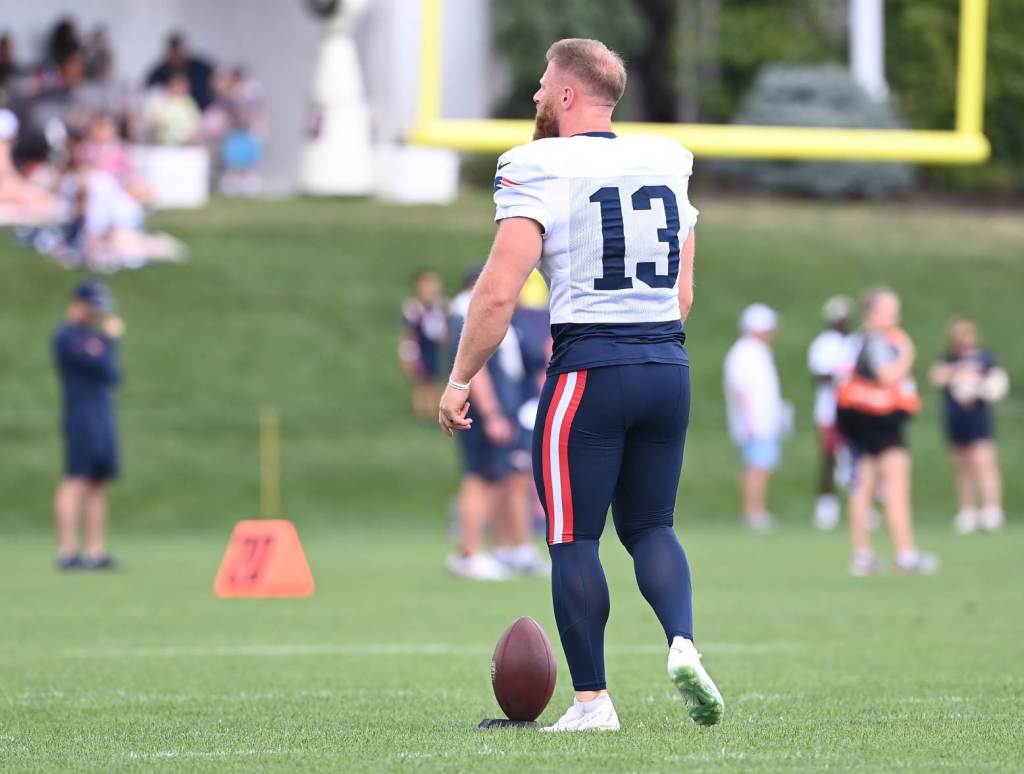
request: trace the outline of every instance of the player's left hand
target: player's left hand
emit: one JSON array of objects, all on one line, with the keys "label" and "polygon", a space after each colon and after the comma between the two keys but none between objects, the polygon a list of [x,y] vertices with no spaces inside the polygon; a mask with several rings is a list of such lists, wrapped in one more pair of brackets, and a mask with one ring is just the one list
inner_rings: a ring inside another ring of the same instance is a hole
[{"label": "player's left hand", "polygon": [[472,425],[472,419],[466,417],[470,407],[468,400],[469,391],[457,390],[449,386],[445,389],[440,402],[438,419],[439,423],[449,437],[453,437],[453,430],[468,430]]}]

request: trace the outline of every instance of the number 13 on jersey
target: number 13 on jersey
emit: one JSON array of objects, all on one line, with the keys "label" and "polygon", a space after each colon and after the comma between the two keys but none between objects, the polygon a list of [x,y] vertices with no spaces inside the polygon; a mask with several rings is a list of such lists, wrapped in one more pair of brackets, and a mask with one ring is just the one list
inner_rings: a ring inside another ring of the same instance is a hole
[{"label": "number 13 on jersey", "polygon": [[679,272],[680,246],[679,238],[680,220],[675,193],[666,185],[641,185],[629,197],[629,204],[634,212],[651,211],[653,200],[661,200],[664,212],[664,226],[655,230],[657,241],[667,245],[667,273],[657,273],[659,256],[650,252],[650,238],[634,229],[628,234],[636,244],[628,244],[627,231],[623,217],[622,190],[618,187],[606,186],[598,189],[589,198],[590,202],[599,205],[603,243],[602,254],[602,276],[593,279],[593,289],[599,291],[611,291],[633,289],[633,278],[626,276],[626,255],[635,260],[635,278],[652,288],[674,288]]}]

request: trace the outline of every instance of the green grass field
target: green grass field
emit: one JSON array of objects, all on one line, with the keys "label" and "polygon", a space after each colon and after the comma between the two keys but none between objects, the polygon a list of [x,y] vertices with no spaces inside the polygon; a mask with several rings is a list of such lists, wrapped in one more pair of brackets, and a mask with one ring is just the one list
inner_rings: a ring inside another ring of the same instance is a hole
[{"label": "green grass field", "polygon": [[[480,718],[497,712],[488,681],[489,654],[501,630],[517,615],[532,614],[554,635],[548,590],[543,580],[482,587],[456,583],[442,573],[448,512],[457,477],[454,453],[438,429],[413,425],[395,358],[398,312],[412,268],[435,264],[453,289],[464,268],[485,256],[493,231],[487,196],[468,196],[450,208],[394,208],[367,202],[216,202],[203,212],[164,214],[155,223],[191,244],[190,263],[116,275],[110,279],[127,322],[121,419],[125,476],[113,492],[112,547],[127,569],[111,576],[63,576],[52,571],[49,502],[60,464],[49,337],[76,277],[0,243],[0,583],[0,771],[226,770],[339,771],[790,769],[1024,769],[1024,583],[1021,518],[1024,412],[1019,389],[999,410],[1010,528],[1002,535],[956,540],[949,529],[953,489],[931,390],[911,431],[921,543],[943,556],[944,572],[933,578],[848,578],[844,535],[816,535],[808,527],[814,476],[810,381],[803,360],[824,297],[886,281],[904,294],[907,327],[919,345],[918,377],[942,348],[946,322],[957,312],[974,316],[1017,385],[1024,385],[1024,356],[1018,342],[1024,224],[1017,214],[913,207],[702,200],[702,215],[698,246],[697,303],[688,326],[695,404],[678,507],[679,530],[694,565],[698,642],[729,703],[724,725],[703,731],[689,724],[663,675],[663,642],[610,532],[604,548],[613,595],[609,642],[610,681],[625,729],[617,735],[568,739],[474,729]],[[784,315],[777,351],[785,391],[802,419],[770,496],[782,528],[758,539],[736,528],[735,455],[725,434],[720,365],[744,303],[773,303]],[[257,514],[257,416],[268,403],[283,415],[284,514],[299,526],[319,587],[312,600],[217,601],[209,588],[233,522]],[[545,720],[556,718],[572,695],[562,660],[560,683]]]},{"label": "green grass field", "polygon": [[[4,541],[0,554],[5,578],[0,639],[0,769],[12,771],[552,771],[916,770],[1011,771],[1024,767],[1024,674],[1021,669],[1022,531],[964,541],[932,528],[926,537],[948,560],[941,576],[847,578],[843,540],[794,528],[764,539],[723,527],[683,528],[696,580],[698,641],[728,703],[724,724],[701,730],[688,719],[664,672],[665,644],[656,621],[636,591],[623,550],[610,541],[603,547],[612,593],[607,669],[624,730],[615,735],[552,737],[524,731],[479,731],[475,723],[498,712],[489,685],[489,656],[499,633],[515,617],[528,613],[555,632],[544,580],[482,586],[455,582],[439,572],[444,542],[437,529],[365,529],[351,525],[335,530],[311,529],[304,536],[319,588],[306,600],[229,601],[213,599],[209,586],[223,546],[214,534],[122,539],[117,544],[130,563],[124,574],[69,578],[47,571],[48,542],[33,536]],[[571,699],[568,671],[559,653],[559,684],[543,720],[553,722]]]}]

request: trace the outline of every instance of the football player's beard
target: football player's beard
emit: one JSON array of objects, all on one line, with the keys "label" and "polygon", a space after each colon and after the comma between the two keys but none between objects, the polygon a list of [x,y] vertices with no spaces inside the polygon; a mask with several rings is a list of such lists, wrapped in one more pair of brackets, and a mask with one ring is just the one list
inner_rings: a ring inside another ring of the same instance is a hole
[{"label": "football player's beard", "polygon": [[537,106],[537,112],[535,122],[534,140],[561,136],[557,117],[553,108],[548,103],[542,103]]}]

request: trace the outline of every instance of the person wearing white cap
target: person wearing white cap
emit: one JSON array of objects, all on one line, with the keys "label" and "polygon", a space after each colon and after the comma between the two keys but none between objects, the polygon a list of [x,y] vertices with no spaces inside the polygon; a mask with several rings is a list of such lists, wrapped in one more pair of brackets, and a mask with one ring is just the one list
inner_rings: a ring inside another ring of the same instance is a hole
[{"label": "person wearing white cap", "polygon": [[765,304],[753,304],[745,309],[740,318],[741,337],[730,349],[725,359],[724,384],[730,433],[742,453],[744,467],[741,486],[743,516],[747,526],[756,531],[765,531],[771,528],[773,519],[765,508],[769,479],[780,460],[781,439],[787,423],[787,405],[782,398],[778,375],[770,345],[777,329],[777,314]]},{"label": "person wearing white cap", "polygon": [[828,299],[821,310],[827,327],[811,343],[808,352],[808,368],[816,382],[816,389],[813,416],[818,436],[820,460],[820,473],[813,522],[819,530],[832,530],[838,525],[842,507],[836,493],[836,472],[837,457],[842,450],[841,438],[836,427],[836,388],[838,383],[854,366],[858,349],[857,337],[850,332],[854,303],[847,295],[837,295]]}]

